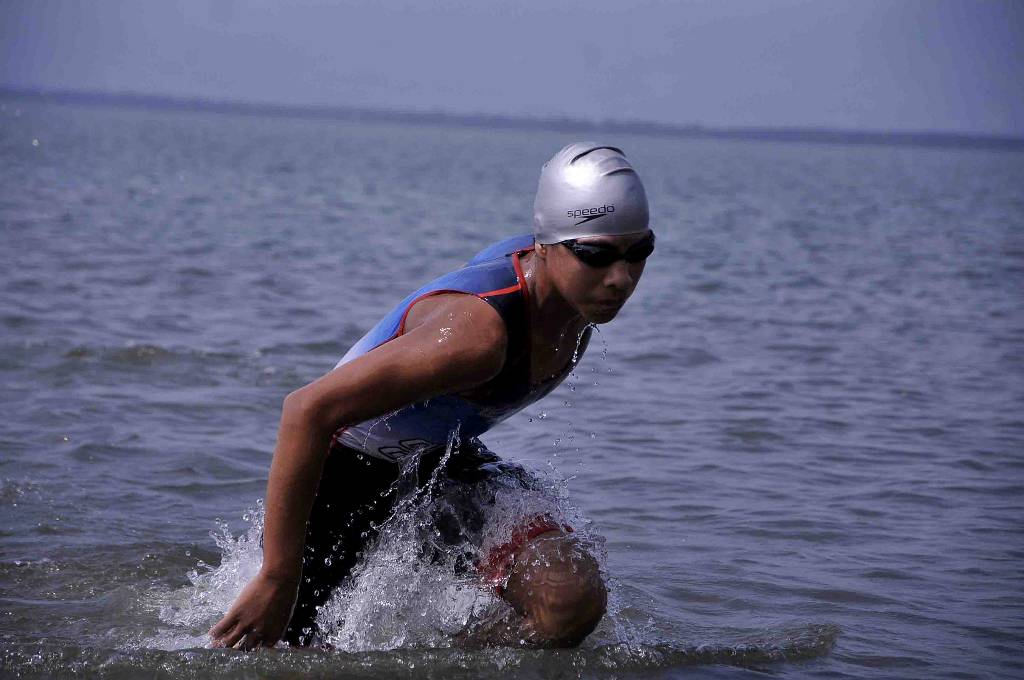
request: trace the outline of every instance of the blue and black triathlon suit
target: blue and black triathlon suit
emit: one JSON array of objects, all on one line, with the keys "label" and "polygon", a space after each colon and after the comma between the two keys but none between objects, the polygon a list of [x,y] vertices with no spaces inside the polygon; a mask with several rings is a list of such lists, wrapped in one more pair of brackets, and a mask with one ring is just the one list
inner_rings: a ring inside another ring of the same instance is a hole
[{"label": "blue and black triathlon suit", "polygon": [[[408,311],[422,298],[445,293],[474,294],[497,309],[508,332],[505,364],[495,377],[472,390],[435,396],[426,402],[410,404],[384,417],[341,428],[333,437],[307,528],[302,573],[296,606],[284,638],[292,645],[308,645],[317,631],[315,620],[317,610],[347,576],[377,534],[377,528],[390,517],[397,498],[396,484],[403,464],[415,460],[417,484],[423,485],[432,475],[448,502],[439,505],[432,518],[446,543],[481,545],[485,506],[493,501],[494,490],[511,485],[528,488],[536,482],[522,467],[502,461],[476,438],[494,425],[548,394],[567,376],[586,348],[591,328],[585,330],[577,353],[559,373],[538,384],[530,383],[530,342],[528,290],[519,257],[535,248],[532,234],[509,238],[485,248],[461,268],[433,280],[404,299],[342,357],[338,367],[403,334]],[[535,518],[516,536],[520,539],[558,527]],[[458,444],[441,469],[437,468],[453,436]]]}]

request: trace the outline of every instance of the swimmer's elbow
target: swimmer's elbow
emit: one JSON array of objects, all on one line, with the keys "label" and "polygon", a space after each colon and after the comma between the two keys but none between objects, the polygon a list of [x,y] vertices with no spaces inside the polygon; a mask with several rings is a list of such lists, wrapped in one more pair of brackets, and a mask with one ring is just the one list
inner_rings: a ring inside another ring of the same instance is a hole
[{"label": "swimmer's elbow", "polygon": [[295,423],[300,422],[309,416],[310,402],[305,392],[303,387],[289,393],[285,398],[282,405],[282,423]]},{"label": "swimmer's elbow", "polygon": [[286,396],[282,405],[282,427],[292,427],[316,431],[333,431],[329,413],[323,407],[316,395],[306,386],[290,393]]}]

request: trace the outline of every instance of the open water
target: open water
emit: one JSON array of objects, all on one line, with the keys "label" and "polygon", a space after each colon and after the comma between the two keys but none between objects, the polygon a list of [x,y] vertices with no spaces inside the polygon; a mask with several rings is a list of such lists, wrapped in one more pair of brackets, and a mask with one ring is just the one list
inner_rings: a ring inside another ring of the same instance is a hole
[{"label": "open water", "polygon": [[6,98],[0,114],[0,676],[29,678],[514,677],[1021,677],[1024,669],[1024,155],[1009,152],[617,137],[647,182],[659,244],[636,294],[616,321],[600,328],[577,371],[556,392],[483,438],[495,452],[536,469],[599,546],[612,593],[610,615],[577,650],[462,649],[447,643],[474,596],[472,586],[410,563],[399,542],[366,559],[359,584],[338,605],[347,625],[334,651],[245,653],[204,648],[203,633],[259,565],[255,534],[282,398],[331,368],[348,346],[412,288],[456,266],[494,239],[530,230],[533,192],[541,162],[574,137],[553,133],[56,105]]}]

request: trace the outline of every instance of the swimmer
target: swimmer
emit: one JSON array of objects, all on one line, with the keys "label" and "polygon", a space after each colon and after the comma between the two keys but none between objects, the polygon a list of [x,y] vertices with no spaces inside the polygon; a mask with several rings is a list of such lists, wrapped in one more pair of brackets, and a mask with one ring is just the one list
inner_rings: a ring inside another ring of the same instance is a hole
[{"label": "swimmer", "polygon": [[[586,349],[592,326],[612,321],[633,292],[654,246],[645,191],[638,175],[620,149],[591,142],[565,146],[543,166],[534,205],[534,233],[506,239],[484,249],[461,268],[432,281],[404,299],[344,355],[332,371],[285,397],[266,493],[262,567],[210,633],[214,646],[252,649],[285,640],[295,647],[316,642],[316,612],[349,574],[400,500],[396,482],[403,470],[415,466],[417,480],[435,480],[447,515],[433,518],[443,542],[483,544],[487,527],[483,511],[499,488],[530,488],[537,483],[524,468],[501,460],[477,439],[494,425],[551,392],[567,376]],[[508,541],[471,566],[482,585],[493,586],[508,605],[504,619],[478,626],[468,637],[487,643],[546,647],[579,645],[604,616],[607,594],[596,561],[566,527],[551,516],[511,518],[518,526]]]}]

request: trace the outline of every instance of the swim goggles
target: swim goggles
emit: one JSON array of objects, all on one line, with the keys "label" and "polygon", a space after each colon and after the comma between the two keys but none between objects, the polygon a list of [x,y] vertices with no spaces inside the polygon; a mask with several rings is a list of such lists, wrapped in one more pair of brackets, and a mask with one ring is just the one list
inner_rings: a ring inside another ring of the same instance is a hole
[{"label": "swim goggles", "polygon": [[647,237],[631,245],[623,253],[611,245],[580,243],[575,239],[569,239],[558,243],[565,246],[581,261],[590,267],[603,268],[623,259],[628,263],[637,263],[643,261],[654,251],[655,237],[653,230]]}]

